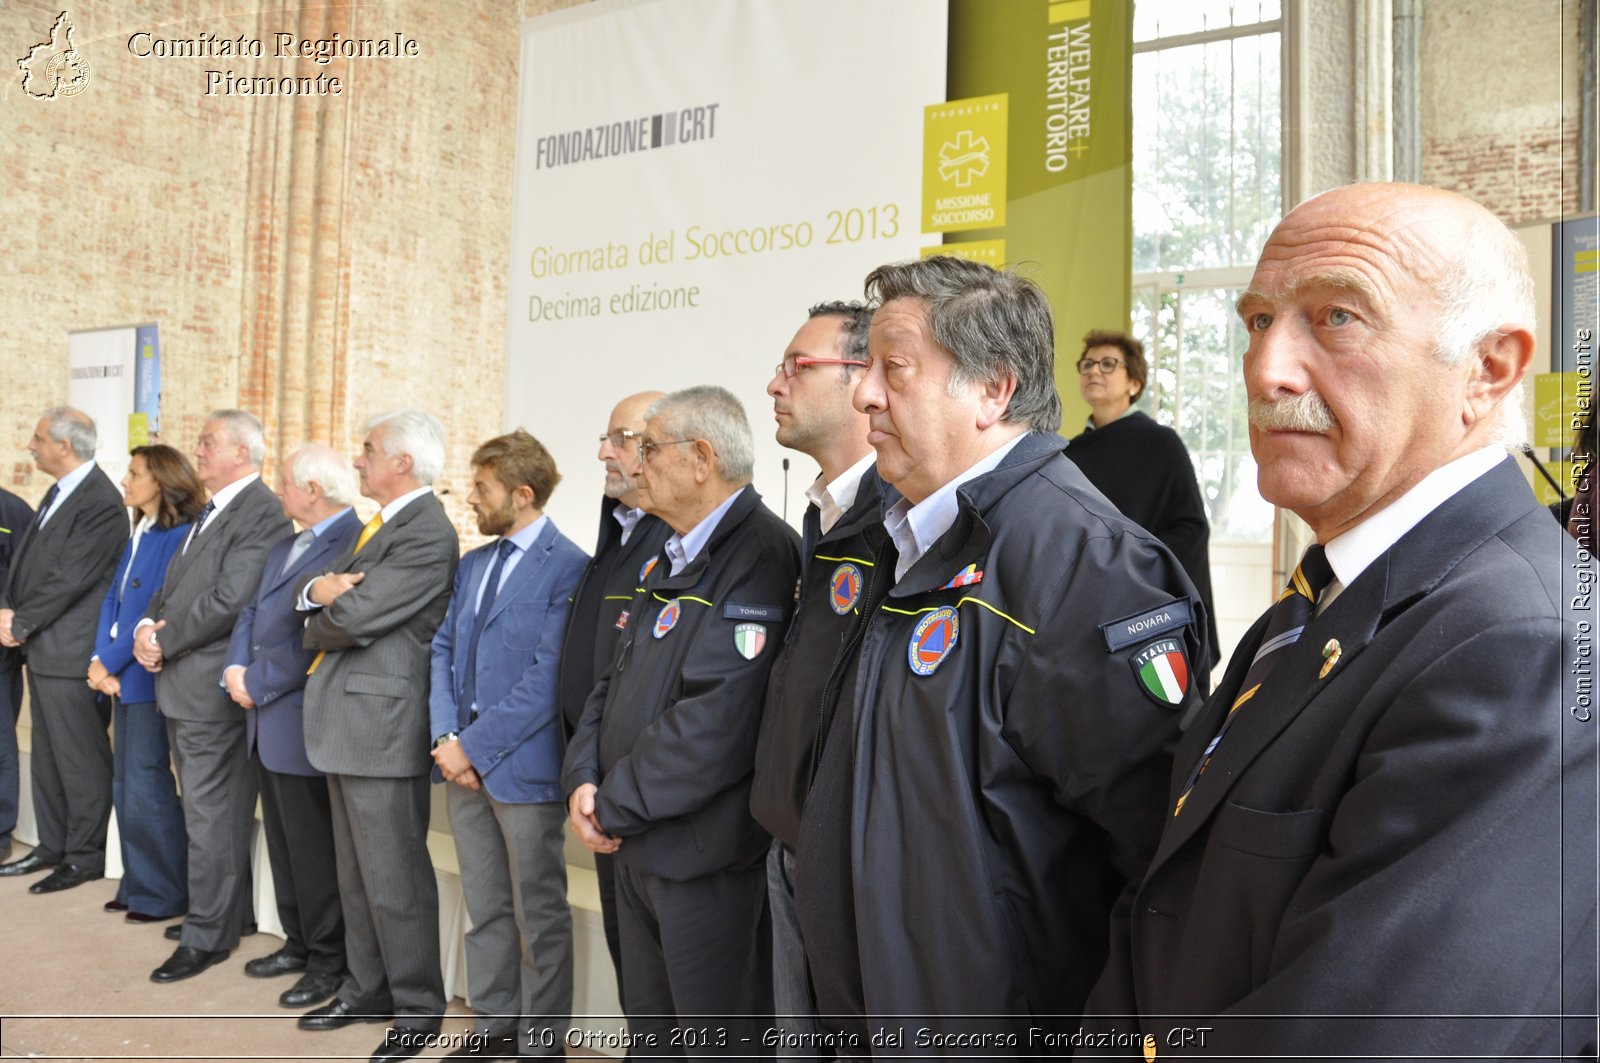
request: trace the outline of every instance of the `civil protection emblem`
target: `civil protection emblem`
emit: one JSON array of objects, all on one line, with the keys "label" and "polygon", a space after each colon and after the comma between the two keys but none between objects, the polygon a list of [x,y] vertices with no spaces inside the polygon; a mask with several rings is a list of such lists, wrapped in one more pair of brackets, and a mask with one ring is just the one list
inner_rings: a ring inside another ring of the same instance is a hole
[{"label": "civil protection emblem", "polygon": [[641,568],[639,575],[639,583],[644,583],[649,574],[653,569],[659,560],[658,554],[647,561]]},{"label": "civil protection emblem", "polygon": [[735,626],[733,636],[736,649],[746,660],[752,660],[762,652],[767,640],[766,626],[758,623],[741,623]]},{"label": "civil protection emblem", "polygon": [[1131,658],[1131,664],[1140,687],[1157,702],[1169,706],[1177,706],[1189,690],[1190,669],[1182,643],[1175,639],[1160,639],[1144,647]]},{"label": "civil protection emblem", "polygon": [[921,619],[913,630],[908,649],[908,659],[912,671],[919,676],[930,676],[950,653],[956,644],[959,632],[959,621],[957,610],[952,606],[942,606],[929,613]]},{"label": "civil protection emblem", "polygon": [[837,615],[846,615],[854,608],[859,600],[863,585],[863,576],[861,571],[855,564],[843,563],[835,569],[830,580],[830,606]]},{"label": "civil protection emblem", "polygon": [[675,598],[665,604],[656,619],[653,629],[653,636],[657,639],[664,637],[675,625],[679,620],[681,609],[680,601]]}]

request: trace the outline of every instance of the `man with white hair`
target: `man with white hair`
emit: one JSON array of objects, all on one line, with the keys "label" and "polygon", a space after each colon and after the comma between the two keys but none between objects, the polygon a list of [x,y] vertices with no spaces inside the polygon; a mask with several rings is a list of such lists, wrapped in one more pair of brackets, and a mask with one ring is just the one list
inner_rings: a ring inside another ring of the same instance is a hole
[{"label": "man with white hair", "polygon": [[[570,821],[579,838],[593,851],[614,853],[628,1027],[644,1054],[747,1055],[757,1050],[773,1009],[764,865],[769,839],[748,812],[753,761],[768,672],[786,624],[799,568],[798,535],[764,505],[750,483],[753,444],[743,407],[726,389],[706,386],[671,393],[650,406],[639,446],[647,507],[674,530],[629,607],[614,662],[591,693],[563,766]],[[671,1042],[691,1030],[691,1044]]]},{"label": "man with white hair", "polygon": [[165,719],[180,786],[188,842],[188,908],[175,952],[150,977],[161,984],[189,978],[226,958],[238,942],[251,912],[250,843],[257,793],[243,714],[219,684],[234,622],[257,585],[268,550],[293,531],[277,499],[258,474],[266,449],[259,420],[242,410],[218,410],[205,420],[195,452],[197,477],[212,495],[168,566],[166,578],[135,630],[135,659],[156,674],[156,702]]},{"label": "man with white hair", "polygon": [[303,645],[317,654],[309,665],[304,704],[305,741],[310,765],[327,775],[345,933],[346,975],[333,1002],[300,1017],[303,1029],[324,1030],[396,1017],[395,1026],[371,1058],[382,1062],[414,1056],[439,1027],[445,1004],[439,951],[437,890],[426,840],[429,817],[429,682],[431,641],[446,612],[458,557],[458,536],[431,486],[444,469],[445,433],[438,419],[421,410],[402,410],[369,420],[361,454],[355,460],[361,492],[381,506],[350,547],[325,572],[301,583],[298,606],[308,615]]},{"label": "man with white hair", "polygon": [[[0,648],[19,650],[26,662],[32,721],[31,781],[39,843],[26,857],[0,867],[0,876],[9,877],[53,869],[52,874],[30,886],[31,893],[49,893],[102,877],[112,789],[112,758],[107,733],[111,707],[84,684],[83,674],[93,651],[99,608],[128,534],[128,521],[118,490],[93,460],[97,442],[94,422],[88,415],[67,406],[44,412],[27,447],[39,469],[54,479],[31,520],[13,531],[14,545],[9,573],[0,590]],[[16,789],[15,738],[11,734],[10,787]],[[15,717],[0,718],[0,729],[12,729]],[[14,810],[16,794],[7,794]],[[5,824],[7,843],[12,824]]]},{"label": "man with white hair", "polygon": [[1327,191],[1292,210],[1272,233],[1237,310],[1250,337],[1243,364],[1261,495],[1307,521],[1316,537],[1279,600],[1243,640],[1221,684],[1178,746],[1165,830],[1147,875],[1118,905],[1111,959],[1089,1006],[1156,1052],[1179,1043],[1218,1057],[1595,1058],[1595,735],[1590,713],[1569,685],[1587,648],[1586,560],[1536,500],[1504,445],[1520,422],[1520,385],[1533,353],[1537,325],[1526,258],[1517,239],[1489,212],[1457,194],[1410,184],[1367,184]]},{"label": "man with white hair", "polygon": [[303,694],[314,653],[304,647],[304,621],[296,609],[297,588],[307,575],[321,571],[347,551],[363,527],[352,506],[357,482],[348,464],[331,447],[307,443],[292,454],[281,469],[278,493],[285,514],[303,529],[297,537],[281,541],[268,555],[256,591],[234,626],[222,677],[230,697],[243,709],[261,795],[263,820],[279,917],[285,939],[283,948],[245,964],[245,974],[260,978],[303,972],[301,979],[278,998],[284,1007],[308,1007],[323,1002],[336,991],[345,969],[344,927],[338,891],[330,805],[326,780],[307,758],[303,726]]}]

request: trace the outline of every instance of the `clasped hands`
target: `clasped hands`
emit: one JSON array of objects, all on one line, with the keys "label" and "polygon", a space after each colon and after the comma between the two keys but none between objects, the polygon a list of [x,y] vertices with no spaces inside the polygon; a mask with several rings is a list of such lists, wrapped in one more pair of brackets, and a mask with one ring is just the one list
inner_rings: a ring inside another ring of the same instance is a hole
[{"label": "clasped hands", "polygon": [[481,781],[465,752],[462,750],[458,739],[452,739],[438,745],[431,751],[431,755],[445,780],[471,790],[481,790]]},{"label": "clasped hands", "polygon": [[569,800],[569,819],[576,835],[592,852],[608,854],[617,851],[622,843],[622,839],[613,837],[605,833],[597,818],[595,800],[599,790],[594,784],[586,783],[576,787]]}]

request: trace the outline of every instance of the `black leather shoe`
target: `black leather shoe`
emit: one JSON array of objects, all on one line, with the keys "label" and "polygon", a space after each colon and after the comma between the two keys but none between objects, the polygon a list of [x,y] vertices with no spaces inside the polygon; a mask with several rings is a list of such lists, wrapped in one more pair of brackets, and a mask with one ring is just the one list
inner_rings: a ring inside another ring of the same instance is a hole
[{"label": "black leather shoe", "polygon": [[370,1057],[370,1063],[392,1063],[415,1056],[427,1046],[426,1042],[438,1032],[434,1030],[395,1027],[388,1032],[385,1039]]},{"label": "black leather shoe", "polygon": [[61,864],[46,878],[29,886],[30,894],[46,894],[73,888],[87,882],[104,878],[103,872],[90,870],[69,864]]},{"label": "black leather shoe", "polygon": [[55,868],[59,862],[41,857],[36,851],[16,861],[0,866],[0,877],[7,877],[25,875]]},{"label": "black leather shoe", "polygon": [[[171,941],[181,941],[182,923],[164,929],[164,937]],[[247,937],[256,934],[258,929],[255,921],[245,925],[241,932],[241,937]]]},{"label": "black leather shoe", "polygon": [[103,906],[103,910],[110,913],[119,913],[128,911],[128,905],[115,898],[107,901]]},{"label": "black leather shoe", "polygon": [[128,909],[124,918],[127,922],[141,924],[164,922],[180,917],[176,915],[166,916],[152,915]]},{"label": "black leather shoe", "polygon": [[336,999],[330,1003],[315,1009],[301,1016],[297,1024],[301,1029],[318,1031],[339,1029],[358,1022],[375,1023],[386,1023],[390,1021],[391,1016],[387,1014],[374,1014],[347,1003],[341,999]]},{"label": "black leather shoe", "polygon": [[459,1047],[447,1054],[447,1057],[470,1057],[484,1059],[515,1059],[518,1055],[518,1040],[516,1034],[492,1035],[482,1040],[477,1040],[475,1035],[469,1035],[469,1039]]},{"label": "black leather shoe", "polygon": [[199,974],[208,968],[221,962],[229,956],[229,950],[205,951],[186,946],[180,946],[169,959],[149,975],[152,982],[167,983],[183,980]]},{"label": "black leather shoe", "polygon": [[307,960],[305,956],[292,954],[286,949],[280,949],[272,953],[248,961],[243,968],[247,976],[258,978],[268,978],[306,970]]},{"label": "black leather shoe", "polygon": [[307,973],[300,978],[294,986],[280,995],[279,1002],[281,1006],[295,1009],[309,1007],[327,1000],[334,995],[343,979],[342,974],[332,973]]}]

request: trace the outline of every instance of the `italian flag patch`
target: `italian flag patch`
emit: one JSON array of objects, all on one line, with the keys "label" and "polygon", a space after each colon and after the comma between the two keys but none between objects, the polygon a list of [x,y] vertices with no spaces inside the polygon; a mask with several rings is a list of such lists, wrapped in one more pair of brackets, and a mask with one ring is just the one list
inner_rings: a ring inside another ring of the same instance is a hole
[{"label": "italian flag patch", "polygon": [[1130,659],[1139,686],[1144,692],[1160,704],[1171,707],[1181,704],[1189,688],[1190,670],[1182,641],[1174,639],[1160,639],[1145,646]]}]

